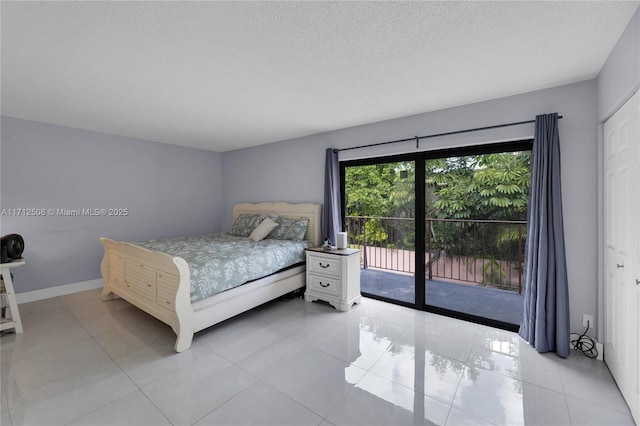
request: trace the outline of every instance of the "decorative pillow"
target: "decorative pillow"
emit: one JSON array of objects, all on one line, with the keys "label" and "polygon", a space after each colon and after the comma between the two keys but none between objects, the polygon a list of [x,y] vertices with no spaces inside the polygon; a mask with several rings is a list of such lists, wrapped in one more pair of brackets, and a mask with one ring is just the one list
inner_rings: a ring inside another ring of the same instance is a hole
[{"label": "decorative pillow", "polygon": [[300,242],[304,240],[305,234],[308,226],[309,220],[307,219],[278,217],[277,222],[280,225],[270,233],[267,238],[283,240],[291,240]]},{"label": "decorative pillow", "polygon": [[268,217],[261,222],[259,226],[255,228],[249,236],[253,241],[258,242],[262,240],[272,231],[279,226],[279,225]]},{"label": "decorative pillow", "polygon": [[272,213],[266,213],[265,216],[269,218],[275,222],[277,223],[278,219],[280,216],[276,213],[270,212]]},{"label": "decorative pillow", "polygon": [[238,236],[248,237],[262,222],[266,216],[262,214],[240,214],[236,219],[232,227],[230,234]]}]

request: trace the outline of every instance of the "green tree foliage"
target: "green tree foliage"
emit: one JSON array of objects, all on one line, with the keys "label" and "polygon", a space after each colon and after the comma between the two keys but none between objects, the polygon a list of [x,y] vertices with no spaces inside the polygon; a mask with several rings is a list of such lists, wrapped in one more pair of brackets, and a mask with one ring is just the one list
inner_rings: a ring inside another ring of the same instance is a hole
[{"label": "green tree foliage", "polygon": [[[345,177],[346,197],[345,203],[347,216],[360,216],[378,218],[394,217],[399,218],[415,218],[415,168],[413,162],[396,162],[382,164],[351,167],[347,168]],[[366,222],[354,224],[354,239],[360,243],[366,237],[367,243],[376,243],[391,247],[409,248],[414,246],[414,237],[415,222],[394,221],[392,235],[388,234],[389,229],[381,219],[367,219]]]},{"label": "green tree foliage", "polygon": [[530,180],[530,152],[514,152],[431,160],[427,161],[427,184],[428,190],[427,213],[437,218],[509,220],[522,220],[526,218]]},{"label": "green tree foliage", "polygon": [[[490,154],[427,160],[426,165],[426,217],[443,218],[466,219],[525,220],[526,216],[530,179],[530,151]],[[415,217],[415,167],[413,162],[396,162],[380,164],[350,167],[346,168],[346,198],[345,202],[347,215],[384,217]]]},{"label": "green tree foliage", "polygon": [[[384,217],[413,217],[415,210],[415,169],[413,163],[391,163],[350,167],[346,171],[345,183],[346,189],[346,209],[347,215]],[[406,176],[401,171],[406,171]]]}]

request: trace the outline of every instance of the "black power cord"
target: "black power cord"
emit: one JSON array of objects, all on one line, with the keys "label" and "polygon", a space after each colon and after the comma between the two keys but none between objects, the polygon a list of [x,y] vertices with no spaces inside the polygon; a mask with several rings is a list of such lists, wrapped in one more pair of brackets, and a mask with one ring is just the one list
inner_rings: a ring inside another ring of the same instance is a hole
[{"label": "black power cord", "polygon": [[590,337],[586,335],[588,330],[590,327],[589,321],[587,321],[587,327],[583,334],[571,333],[572,336],[579,336],[569,342],[573,345],[573,349],[580,351],[586,356],[590,358],[597,358],[598,354],[594,340]]}]

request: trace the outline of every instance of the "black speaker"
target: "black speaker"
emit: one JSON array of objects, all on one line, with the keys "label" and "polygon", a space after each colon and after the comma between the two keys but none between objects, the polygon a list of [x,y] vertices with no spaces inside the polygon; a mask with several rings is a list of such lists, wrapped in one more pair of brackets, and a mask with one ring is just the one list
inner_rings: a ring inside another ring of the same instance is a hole
[{"label": "black speaker", "polygon": [[18,234],[7,234],[7,235],[0,237],[0,263],[8,263],[13,261],[22,259],[22,254],[24,250],[24,241],[22,237]]}]

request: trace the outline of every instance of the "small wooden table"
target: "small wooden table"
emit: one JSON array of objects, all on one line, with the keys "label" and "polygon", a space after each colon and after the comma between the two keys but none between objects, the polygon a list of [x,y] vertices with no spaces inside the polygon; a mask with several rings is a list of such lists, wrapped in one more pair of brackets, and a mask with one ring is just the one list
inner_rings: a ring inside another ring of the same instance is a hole
[{"label": "small wooden table", "polygon": [[0,331],[14,328],[15,333],[22,333],[23,329],[17,303],[10,269],[21,266],[25,264],[25,260],[23,259],[12,262],[0,264],[0,274],[2,275],[11,314],[11,318],[0,317]]}]

